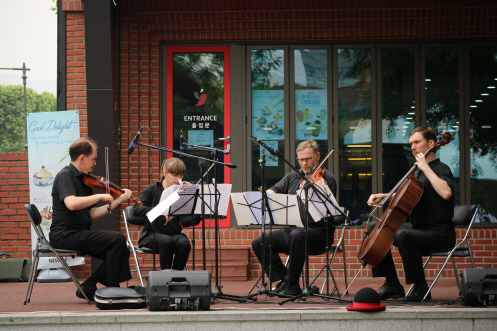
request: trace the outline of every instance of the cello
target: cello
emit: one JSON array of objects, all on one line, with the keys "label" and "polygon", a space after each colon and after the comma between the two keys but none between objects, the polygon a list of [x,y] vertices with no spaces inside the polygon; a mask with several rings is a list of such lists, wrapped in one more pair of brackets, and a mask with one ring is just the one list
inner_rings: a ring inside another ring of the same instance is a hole
[{"label": "cello", "polygon": [[[394,241],[394,234],[403,224],[419,201],[424,190],[424,184],[413,175],[418,166],[414,165],[409,171],[379,204],[377,204],[370,214],[369,219],[374,216],[375,211],[384,204],[395,194],[388,207],[383,214],[369,234],[365,234],[359,253],[358,258],[364,265],[368,264],[373,267],[377,267],[384,258]],[[438,148],[449,143],[452,139],[452,135],[448,131],[442,134],[442,139],[424,153],[425,156],[432,152],[436,152]]]}]

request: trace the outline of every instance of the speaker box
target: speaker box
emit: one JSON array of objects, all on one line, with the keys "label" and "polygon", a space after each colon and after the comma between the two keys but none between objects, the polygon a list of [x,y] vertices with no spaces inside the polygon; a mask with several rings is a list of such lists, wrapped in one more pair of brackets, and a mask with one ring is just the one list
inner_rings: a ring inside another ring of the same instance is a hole
[{"label": "speaker box", "polygon": [[465,305],[470,306],[493,306],[497,305],[497,269],[485,267],[479,267],[477,268],[472,268],[464,269],[461,275],[461,296]]},{"label": "speaker box", "polygon": [[152,271],[148,274],[146,292],[146,304],[150,311],[181,310],[207,310],[210,308],[211,296],[211,276],[209,271],[189,271],[163,270],[161,271]]}]

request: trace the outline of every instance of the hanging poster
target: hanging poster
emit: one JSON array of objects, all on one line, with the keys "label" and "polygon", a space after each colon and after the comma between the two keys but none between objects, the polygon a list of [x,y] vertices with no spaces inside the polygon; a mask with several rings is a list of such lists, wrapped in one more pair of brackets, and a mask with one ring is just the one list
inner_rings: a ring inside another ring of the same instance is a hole
[{"label": "hanging poster", "polygon": [[252,135],[261,140],[284,140],[284,90],[252,90]]},{"label": "hanging poster", "polygon": [[[74,141],[80,137],[79,119],[79,115],[78,111],[56,111],[58,112],[27,113],[27,133],[29,160],[29,179],[30,203],[36,205],[41,215],[42,219],[41,227],[47,239],[52,220],[52,184],[57,173],[64,167],[70,163],[69,152],[69,147]],[[61,268],[62,267],[56,259],[50,258],[40,258],[38,269],[42,269]],[[76,258],[67,258],[68,265],[76,265],[85,263],[83,257]],[[33,228],[31,234],[33,249],[36,242],[36,234]]]},{"label": "hanging poster", "polygon": [[295,90],[295,102],[296,117],[295,121],[296,125],[296,140],[303,140],[312,139],[317,140],[327,140],[328,138],[327,116],[328,112],[327,101],[327,89],[317,89],[315,90]]}]

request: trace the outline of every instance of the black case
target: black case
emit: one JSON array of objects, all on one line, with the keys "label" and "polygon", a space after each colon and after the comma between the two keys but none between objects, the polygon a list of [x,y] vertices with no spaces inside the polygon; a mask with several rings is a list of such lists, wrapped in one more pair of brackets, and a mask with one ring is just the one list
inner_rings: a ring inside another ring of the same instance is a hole
[{"label": "black case", "polygon": [[477,268],[472,268],[464,269],[461,275],[461,296],[465,305],[472,306],[493,306],[497,305],[497,269],[485,267],[479,267]]},{"label": "black case", "polygon": [[126,309],[138,309],[146,307],[145,295],[146,293],[146,288],[141,286],[136,286],[127,288],[111,287],[106,287],[98,289],[95,293],[94,297],[97,307],[103,310]]},{"label": "black case", "polygon": [[148,274],[146,293],[146,304],[150,311],[180,310],[207,310],[210,308],[211,292],[211,276],[209,271],[180,271],[168,269],[170,270],[152,271]]}]

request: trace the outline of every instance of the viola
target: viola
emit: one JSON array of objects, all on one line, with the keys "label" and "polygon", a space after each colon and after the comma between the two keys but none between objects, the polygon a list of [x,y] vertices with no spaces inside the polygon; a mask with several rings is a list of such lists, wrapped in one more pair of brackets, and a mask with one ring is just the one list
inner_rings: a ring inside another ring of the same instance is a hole
[{"label": "viola", "polygon": [[[370,214],[370,218],[373,217],[379,219],[371,233],[365,235],[359,251],[358,258],[364,265],[368,264],[372,267],[378,266],[384,258],[394,241],[393,237],[395,233],[403,224],[417,204],[424,190],[424,184],[413,175],[418,166],[414,165],[392,190],[373,210]],[[445,132],[442,136],[443,140],[439,141],[425,152],[425,156],[432,152],[436,152],[439,147],[447,144],[452,140],[452,136],[449,132]],[[391,198],[395,193],[395,195],[380,219],[373,215],[377,208],[381,206]]]},{"label": "viola", "polygon": [[[107,186],[109,189],[109,193],[112,197],[117,198],[121,196],[125,191],[121,188],[103,177],[90,174],[83,174],[83,182],[88,186],[93,189],[107,192]],[[141,207],[143,203],[135,197],[131,195],[130,201],[136,202],[134,206]]]},{"label": "viola", "polygon": [[328,183],[327,182],[324,178],[324,168],[323,170],[322,166],[324,163],[332,153],[334,151],[333,147],[323,160],[317,167],[314,171],[311,171],[311,174],[304,179],[301,183],[299,187],[301,189],[302,189],[307,181],[312,181],[314,184],[319,185],[325,185]]}]

